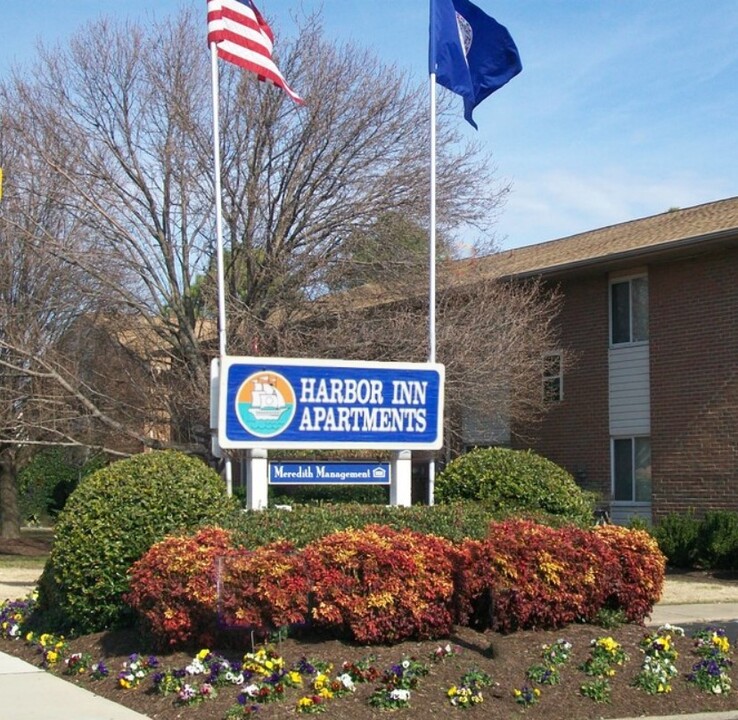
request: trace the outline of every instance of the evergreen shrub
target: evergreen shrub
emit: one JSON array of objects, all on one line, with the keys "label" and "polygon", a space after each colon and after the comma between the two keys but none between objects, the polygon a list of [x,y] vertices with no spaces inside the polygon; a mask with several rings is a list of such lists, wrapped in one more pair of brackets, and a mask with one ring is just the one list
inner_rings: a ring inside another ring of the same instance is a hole
[{"label": "evergreen shrub", "polygon": [[594,505],[594,495],[579,488],[571,475],[558,465],[531,451],[519,451],[506,448],[485,448],[473,450],[451,461],[436,479],[436,498],[439,503],[470,501],[481,503],[490,511],[499,515],[514,515],[522,513],[542,513],[584,525],[592,525]]},{"label": "evergreen shrub", "polygon": [[697,560],[698,548],[698,540],[700,536],[700,520],[691,513],[671,513],[662,518],[651,531],[658,544],[660,549],[666,557],[669,565],[678,568],[689,568],[694,567]]},{"label": "evergreen shrub", "polygon": [[68,448],[51,448],[37,452],[20,471],[17,480],[19,511],[24,522],[37,523],[44,522],[54,518],[63,508],[67,499],[82,478],[107,464],[103,454],[95,454],[86,458],[80,458],[78,453]]},{"label": "evergreen shrub", "polygon": [[389,501],[389,487],[385,485],[307,485],[305,486],[270,487],[269,496],[269,505],[280,504],[316,505],[327,504],[348,504],[353,503],[387,505]]},{"label": "evergreen shrub", "polygon": [[466,538],[484,538],[489,522],[495,519],[495,515],[477,503],[458,503],[446,505],[400,507],[352,504],[309,506],[294,506],[291,511],[272,508],[261,511],[247,511],[240,513],[232,526],[239,544],[253,548],[284,538],[299,548],[333,533],[350,529],[357,529],[376,524],[385,525],[397,530],[407,530],[440,536],[454,542],[460,542]]},{"label": "evergreen shrub", "polygon": [[703,568],[734,571],[738,569],[738,513],[727,511],[712,511],[706,513],[699,525],[695,551],[697,563]]},{"label": "evergreen shrub", "polygon": [[80,632],[92,632],[123,624],[128,617],[122,595],[129,590],[128,570],[152,545],[170,534],[193,531],[204,525],[226,524],[235,510],[234,502],[226,496],[224,484],[218,474],[198,459],[176,452],[167,451],[141,454],[112,464],[83,479],[69,498],[56,526],[54,544],[39,587],[39,611],[56,611],[58,623],[62,617],[67,625]]}]

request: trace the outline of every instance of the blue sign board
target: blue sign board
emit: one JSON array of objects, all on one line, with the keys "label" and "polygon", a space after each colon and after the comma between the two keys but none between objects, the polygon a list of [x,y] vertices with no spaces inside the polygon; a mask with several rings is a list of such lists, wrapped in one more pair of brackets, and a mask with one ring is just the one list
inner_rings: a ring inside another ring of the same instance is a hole
[{"label": "blue sign board", "polygon": [[225,357],[219,370],[218,439],[221,448],[303,448],[438,449],[442,444],[443,396],[444,367],[438,364],[384,363],[274,358]]},{"label": "blue sign board", "polygon": [[291,462],[274,461],[269,463],[269,483],[285,485],[322,484],[378,484],[382,485],[390,483],[390,464],[378,462],[321,462],[315,461]]}]

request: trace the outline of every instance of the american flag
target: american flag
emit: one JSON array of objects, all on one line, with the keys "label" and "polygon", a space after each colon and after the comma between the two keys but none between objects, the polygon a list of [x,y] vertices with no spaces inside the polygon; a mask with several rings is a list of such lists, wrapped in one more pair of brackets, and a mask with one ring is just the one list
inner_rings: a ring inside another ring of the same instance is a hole
[{"label": "american flag", "polygon": [[288,85],[272,58],[274,36],[268,24],[251,0],[207,0],[208,44],[216,43],[218,57],[256,74],[261,81],[269,82],[282,89],[297,103],[302,104],[303,100]]}]

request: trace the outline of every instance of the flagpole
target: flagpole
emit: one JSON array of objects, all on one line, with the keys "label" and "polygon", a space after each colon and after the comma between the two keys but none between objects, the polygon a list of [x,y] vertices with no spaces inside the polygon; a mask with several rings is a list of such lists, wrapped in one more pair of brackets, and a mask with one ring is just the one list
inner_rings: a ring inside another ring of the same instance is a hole
[{"label": "flagpole", "polygon": [[[430,1],[430,42],[429,53],[431,61],[430,84],[430,212],[429,255],[429,320],[428,324],[429,340],[429,363],[435,363],[436,359],[436,84],[435,61],[436,54],[435,43],[435,0]],[[431,456],[428,465],[428,502],[430,506],[434,505],[435,464],[435,459]]]},{"label": "flagpole", "polygon": [[430,223],[429,254],[430,258],[429,267],[429,362],[433,363],[436,359],[436,86],[436,76],[433,72],[430,76],[430,159]]},{"label": "flagpole", "polygon": [[[221,170],[219,115],[219,81],[217,47],[216,42],[210,42],[213,132],[214,186],[216,218],[216,246],[218,301],[218,331],[220,364],[221,370],[227,350],[224,261],[223,238]],[[224,470],[227,494],[232,497],[232,464],[230,456],[226,454]]]},{"label": "flagpole", "polygon": [[217,46],[213,41],[210,45],[211,57],[211,73],[213,129],[214,184],[216,219],[216,245],[218,300],[218,322],[219,354],[222,360],[227,354],[226,329],[224,259],[222,230],[221,167],[219,119],[219,84]]}]

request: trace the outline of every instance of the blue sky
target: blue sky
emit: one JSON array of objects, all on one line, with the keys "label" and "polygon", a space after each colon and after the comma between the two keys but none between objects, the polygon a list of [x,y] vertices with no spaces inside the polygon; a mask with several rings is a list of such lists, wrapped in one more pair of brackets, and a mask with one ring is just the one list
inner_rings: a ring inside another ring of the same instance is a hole
[{"label": "blue sky", "polygon": [[[478,133],[464,122],[459,99],[459,125],[493,154],[499,179],[512,183],[512,193],[495,226],[500,249],[541,242],[615,223],[738,194],[738,3],[732,0],[475,0],[478,5],[507,27],[519,47],[524,71],[475,110]],[[427,76],[428,0],[301,0],[305,9],[323,8],[326,30],[339,41],[349,40],[374,49],[381,59],[410,71],[422,83]],[[12,64],[31,61],[37,38],[51,45],[62,41],[86,21],[104,15],[142,19],[152,12],[163,14],[178,10],[181,0],[47,0],[43,4],[3,2],[0,14],[0,73],[7,74]],[[291,13],[299,8],[300,0],[262,0],[257,3],[280,35],[294,31]],[[204,27],[205,0],[190,3],[202,6]]]}]

